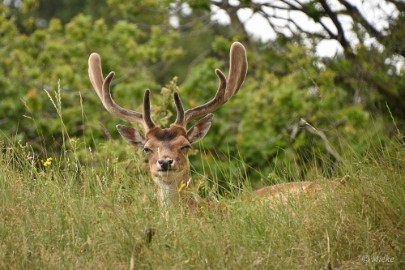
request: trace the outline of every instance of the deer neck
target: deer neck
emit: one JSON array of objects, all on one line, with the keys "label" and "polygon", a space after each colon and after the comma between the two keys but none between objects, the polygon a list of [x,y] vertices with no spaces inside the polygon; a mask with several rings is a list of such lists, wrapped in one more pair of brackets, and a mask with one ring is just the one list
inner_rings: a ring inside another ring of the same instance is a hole
[{"label": "deer neck", "polygon": [[180,173],[167,173],[163,172],[159,174],[154,176],[153,178],[158,187],[158,193],[159,201],[165,206],[169,206],[179,204],[181,200],[180,191],[189,181],[190,178],[188,169]]}]

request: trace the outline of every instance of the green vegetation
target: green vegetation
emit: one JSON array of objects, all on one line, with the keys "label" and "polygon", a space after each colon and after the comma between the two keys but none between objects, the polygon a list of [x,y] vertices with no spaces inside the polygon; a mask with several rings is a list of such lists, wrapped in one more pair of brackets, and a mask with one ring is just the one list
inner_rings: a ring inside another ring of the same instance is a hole
[{"label": "green vegetation", "polygon": [[[398,15],[388,19],[386,28],[380,32],[366,25],[349,5],[344,13],[353,18],[352,33],[359,40],[355,46],[343,37],[323,32],[311,34],[298,31],[290,35],[279,34],[274,41],[262,42],[249,35],[237,15],[238,10],[253,7],[252,1],[242,1],[231,8],[229,1],[186,1],[154,0],[133,2],[128,0],[84,1],[40,0],[12,1],[0,3],[0,220],[0,269],[171,269],[323,269],[329,261],[334,269],[405,269],[405,182],[404,141],[405,105],[404,68],[398,68],[394,60],[405,56],[403,47],[405,7],[400,1],[389,0]],[[116,71],[112,90],[115,100],[124,107],[140,111],[143,92],[148,88],[152,90],[152,115],[157,123],[166,126],[174,119],[171,93],[178,91],[187,109],[212,99],[219,84],[213,69],[220,68],[227,73],[229,45],[238,39],[247,47],[249,66],[247,79],[238,94],[216,112],[211,131],[190,155],[193,182],[202,197],[216,195],[226,207],[222,212],[204,208],[192,212],[181,208],[162,213],[155,198],[154,189],[143,154],[135,151],[118,136],[115,125],[122,122],[105,112],[91,86],[87,73],[87,59],[91,52],[99,52],[103,61],[103,71]],[[250,202],[244,199],[251,189],[269,184],[316,179],[325,180],[325,188],[311,196],[292,197],[287,204],[272,202]],[[316,55],[311,45],[327,38],[338,40],[343,52],[332,58],[323,58]],[[327,11],[327,1],[312,1],[301,6],[303,14],[315,20],[334,15]],[[231,18],[230,25],[222,25],[211,20],[210,4],[224,10]],[[368,46],[365,36],[374,37],[380,45]],[[341,185],[330,187],[326,183],[332,179],[343,180]],[[178,27],[170,23],[173,18],[178,19]],[[261,4],[256,3],[256,11],[261,11]]]},{"label": "green vegetation", "polygon": [[321,269],[329,262],[340,269],[400,269],[404,268],[405,218],[404,146],[390,141],[386,148],[369,149],[368,155],[345,157],[345,162],[339,165],[337,174],[344,180],[342,184],[332,188],[325,183],[324,189],[310,196],[291,198],[287,204],[263,201],[249,202],[245,200],[222,198],[222,202],[227,206],[225,210],[215,211],[205,208],[194,211],[177,208],[165,213],[159,207],[154,197],[154,186],[143,170],[142,161],[136,158],[126,158],[123,162],[117,153],[109,153],[108,158],[100,153],[87,152],[89,162],[83,163],[70,159],[59,158],[40,164],[34,164],[32,149],[22,146],[5,147],[1,155],[0,198],[0,215],[2,219],[0,227],[0,265],[6,269],[140,269],[208,269]]}]

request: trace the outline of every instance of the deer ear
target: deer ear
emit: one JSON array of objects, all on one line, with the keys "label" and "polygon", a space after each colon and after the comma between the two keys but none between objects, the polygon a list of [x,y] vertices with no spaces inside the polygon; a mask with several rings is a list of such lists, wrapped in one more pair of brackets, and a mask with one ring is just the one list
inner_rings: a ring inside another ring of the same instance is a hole
[{"label": "deer ear", "polygon": [[144,145],[146,141],[145,139],[138,131],[131,127],[129,127],[122,125],[117,125],[116,127],[121,136],[132,145],[137,146],[135,147],[143,148]]},{"label": "deer ear", "polygon": [[192,143],[196,142],[201,139],[206,135],[208,131],[211,126],[211,122],[213,118],[213,114],[208,114],[203,118],[199,121],[187,131],[187,139]]}]

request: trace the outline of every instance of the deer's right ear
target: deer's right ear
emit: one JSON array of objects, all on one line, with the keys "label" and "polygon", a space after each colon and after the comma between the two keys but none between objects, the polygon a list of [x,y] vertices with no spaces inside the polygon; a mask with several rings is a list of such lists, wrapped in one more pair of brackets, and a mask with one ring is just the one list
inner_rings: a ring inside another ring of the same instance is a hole
[{"label": "deer's right ear", "polygon": [[117,125],[116,127],[121,136],[132,145],[137,146],[135,147],[143,148],[145,144],[146,140],[145,139],[138,131],[131,127],[129,127],[122,125]]}]

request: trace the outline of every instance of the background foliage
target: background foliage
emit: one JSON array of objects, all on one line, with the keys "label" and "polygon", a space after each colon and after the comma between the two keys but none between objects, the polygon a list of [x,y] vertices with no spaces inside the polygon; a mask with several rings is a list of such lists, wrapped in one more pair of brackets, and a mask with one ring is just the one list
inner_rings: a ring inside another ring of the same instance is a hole
[{"label": "background foliage", "polygon": [[[403,4],[393,1],[398,16],[391,19],[379,40],[383,47],[368,46],[361,42],[354,47],[335,36],[309,35],[299,29],[290,36],[280,33],[275,40],[263,42],[249,35],[237,15],[239,9],[256,7],[256,13],[263,7],[253,1],[242,1],[232,5],[225,1],[142,1],[134,6],[133,1],[63,1],[29,0],[3,2],[0,6],[0,86],[2,93],[0,104],[0,125],[2,135],[32,146],[41,158],[66,153],[62,151],[74,147],[99,151],[108,139],[119,140],[114,126],[120,122],[105,112],[91,87],[87,74],[87,58],[94,50],[102,55],[104,72],[112,70],[116,72],[113,91],[116,101],[124,107],[140,110],[141,98],[145,89],[150,88],[153,93],[153,112],[158,123],[167,124],[173,119],[170,93],[178,90],[187,108],[205,102],[214,95],[218,84],[214,68],[227,69],[229,45],[239,39],[248,49],[249,73],[241,91],[225,106],[218,110],[210,133],[201,145],[201,154],[191,158],[196,172],[204,171],[204,177],[225,181],[234,169],[233,164],[243,159],[248,179],[275,182],[281,174],[293,179],[311,176],[333,176],[335,164],[349,151],[354,151],[361,155],[370,145],[383,143],[380,138],[402,137],[405,117],[403,68],[399,71],[389,59],[403,56],[402,44],[405,29],[399,26],[404,17]],[[343,52],[332,58],[319,58],[307,41],[316,42],[323,38],[336,38],[343,48]],[[302,12],[311,18],[333,17],[333,13],[327,11],[327,1],[308,1],[307,6],[303,5]],[[230,24],[222,25],[211,20],[212,4],[224,10],[230,16]],[[359,36],[368,34],[361,21],[354,19],[353,28]],[[124,153],[128,149],[120,141],[111,143],[115,151]],[[201,169],[205,166],[213,167],[210,173]],[[286,168],[288,164],[297,164],[293,169]]]}]

